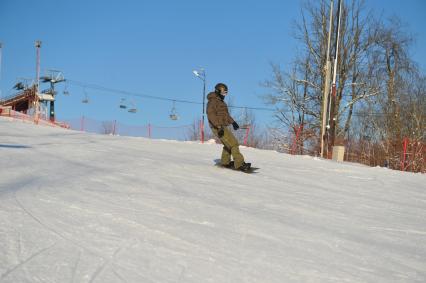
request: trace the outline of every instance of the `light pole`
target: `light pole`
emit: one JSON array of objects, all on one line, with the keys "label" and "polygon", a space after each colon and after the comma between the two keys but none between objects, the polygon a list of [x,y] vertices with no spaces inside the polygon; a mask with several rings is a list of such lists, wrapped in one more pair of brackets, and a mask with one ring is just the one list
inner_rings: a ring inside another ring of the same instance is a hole
[{"label": "light pole", "polygon": [[[2,49],[3,45],[2,47],[2,42],[0,42],[0,83],[1,81],[1,75],[2,59]],[[0,100],[2,96],[1,88],[0,89]]]},{"label": "light pole", "polygon": [[40,70],[40,54],[41,42],[42,41],[38,40],[35,42],[36,52],[36,69],[35,96],[35,114],[34,118],[36,123],[38,123],[39,115],[39,90]]},{"label": "light pole", "polygon": [[206,74],[204,69],[202,68],[199,69],[201,70],[193,70],[194,75],[199,78],[203,81],[203,94],[202,115],[201,134],[201,142],[204,143],[204,130],[205,112],[205,104],[206,80]]}]

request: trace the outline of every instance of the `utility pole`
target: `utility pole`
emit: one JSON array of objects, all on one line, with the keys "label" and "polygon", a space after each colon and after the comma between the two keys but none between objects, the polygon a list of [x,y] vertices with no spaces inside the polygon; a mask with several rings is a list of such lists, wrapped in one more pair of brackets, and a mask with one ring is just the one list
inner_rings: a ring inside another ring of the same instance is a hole
[{"label": "utility pole", "polygon": [[40,69],[40,55],[41,41],[37,40],[35,43],[36,51],[36,72],[35,91],[35,114],[34,119],[36,123],[38,123],[39,115],[39,89]]},{"label": "utility pole", "polygon": [[335,112],[336,96],[336,85],[337,71],[337,67],[339,47],[340,30],[341,14],[341,8],[342,4],[341,0],[338,1],[337,24],[337,34],[335,40],[335,51],[334,64],[333,73],[332,92],[332,96],[330,100],[329,115],[329,125],[326,126],[328,127],[330,131],[331,141],[328,142],[328,146],[330,150],[330,146],[334,146],[335,138],[335,133],[336,121],[334,116]]},{"label": "utility pole", "polygon": [[331,69],[330,52],[331,34],[332,30],[333,12],[334,1],[332,0],[330,2],[329,30],[328,35],[327,52],[326,57],[325,76],[325,80],[323,98],[322,118],[321,137],[321,157],[324,158],[324,145],[326,137],[326,132],[327,114],[328,98],[330,91],[330,83]]},{"label": "utility pole", "polygon": [[[1,82],[1,76],[2,60],[2,42],[0,42],[0,84]],[[0,100],[2,96],[1,86],[0,89]]]}]

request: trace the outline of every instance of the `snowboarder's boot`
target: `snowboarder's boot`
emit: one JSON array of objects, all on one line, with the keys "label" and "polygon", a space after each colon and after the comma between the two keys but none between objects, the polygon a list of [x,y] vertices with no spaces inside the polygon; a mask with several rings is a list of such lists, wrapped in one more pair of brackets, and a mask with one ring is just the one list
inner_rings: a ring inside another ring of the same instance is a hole
[{"label": "snowboarder's boot", "polygon": [[246,163],[244,162],[237,170],[243,171],[247,171],[250,170],[251,166],[251,163]]},{"label": "snowboarder's boot", "polygon": [[234,161],[230,161],[230,163],[222,166],[225,166],[223,167],[230,168],[234,168]]}]

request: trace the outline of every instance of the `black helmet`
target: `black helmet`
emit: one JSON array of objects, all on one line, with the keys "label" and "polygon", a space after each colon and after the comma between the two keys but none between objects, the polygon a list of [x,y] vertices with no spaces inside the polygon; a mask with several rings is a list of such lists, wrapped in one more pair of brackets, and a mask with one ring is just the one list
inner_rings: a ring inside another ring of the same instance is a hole
[{"label": "black helmet", "polygon": [[216,84],[215,88],[215,92],[219,94],[223,95],[223,93],[228,92],[228,88],[227,85],[226,85],[223,83],[220,83]]}]

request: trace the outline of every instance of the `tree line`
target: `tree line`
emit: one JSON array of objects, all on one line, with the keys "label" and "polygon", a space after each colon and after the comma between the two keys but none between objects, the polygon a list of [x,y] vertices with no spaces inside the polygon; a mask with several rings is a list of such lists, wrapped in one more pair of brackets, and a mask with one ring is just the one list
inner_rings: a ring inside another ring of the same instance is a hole
[{"label": "tree line", "polygon": [[[281,130],[275,132],[275,142],[289,142],[285,135],[297,136],[297,153],[302,154],[308,153],[317,154],[320,150],[322,116],[328,114],[327,129],[325,137],[325,153],[329,158],[333,145],[345,145],[347,153],[346,159],[365,163],[371,165],[377,165],[400,169],[402,159],[406,160],[413,171],[425,171],[425,150],[426,78],[410,55],[414,40],[400,20],[395,17],[384,19],[365,7],[365,3],[361,0],[343,1],[336,73],[337,71],[336,92],[331,97],[328,113],[322,113],[323,90],[326,83],[326,75],[325,71],[330,13],[330,2],[325,0],[310,1],[304,2],[299,20],[295,22],[294,36],[298,43],[300,52],[295,58],[291,67],[282,69],[279,64],[272,63],[272,77],[262,84],[270,91],[265,97],[265,101],[276,108],[274,116]],[[336,41],[336,32],[331,32],[331,42]],[[336,30],[337,20],[332,22],[332,31]],[[336,54],[336,48],[332,45],[330,54]],[[407,156],[401,157],[404,147]],[[333,17],[337,19],[337,8]]]}]

